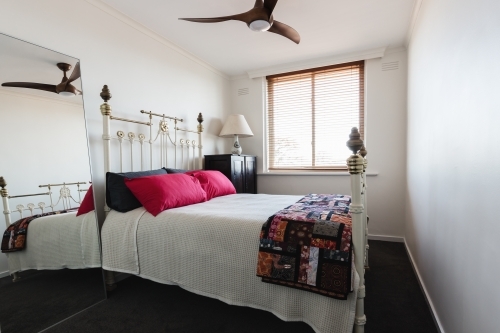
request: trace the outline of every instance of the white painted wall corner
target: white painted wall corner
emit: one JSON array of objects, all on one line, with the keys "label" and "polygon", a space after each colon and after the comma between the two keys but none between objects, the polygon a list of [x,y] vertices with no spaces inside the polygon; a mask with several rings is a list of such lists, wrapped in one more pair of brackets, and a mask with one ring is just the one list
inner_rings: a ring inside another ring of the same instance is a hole
[{"label": "white painted wall corner", "polygon": [[416,276],[422,291],[423,291],[426,301],[431,311],[431,312],[434,322],[440,333],[445,333],[445,332],[439,319],[436,312],[435,307],[430,297],[426,287],[422,279],[419,271],[418,268],[415,263],[411,252],[405,239],[404,238],[404,242],[407,253]]}]

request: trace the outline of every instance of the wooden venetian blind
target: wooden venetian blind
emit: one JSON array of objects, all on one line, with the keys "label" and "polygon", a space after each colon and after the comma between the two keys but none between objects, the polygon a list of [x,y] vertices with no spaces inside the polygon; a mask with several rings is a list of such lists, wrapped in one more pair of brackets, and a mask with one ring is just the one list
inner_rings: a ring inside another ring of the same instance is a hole
[{"label": "wooden venetian blind", "polygon": [[268,108],[268,152],[269,170],[319,170],[346,169],[346,160],[351,153],[345,145],[352,127],[358,127],[363,139],[364,135],[364,61],[355,62],[276,75],[267,77]]}]

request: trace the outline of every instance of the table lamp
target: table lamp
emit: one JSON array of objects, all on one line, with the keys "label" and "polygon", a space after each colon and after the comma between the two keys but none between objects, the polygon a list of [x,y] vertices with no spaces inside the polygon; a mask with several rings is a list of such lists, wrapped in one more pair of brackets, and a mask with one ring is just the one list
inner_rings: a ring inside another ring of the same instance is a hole
[{"label": "table lamp", "polygon": [[221,137],[234,137],[234,142],[231,153],[234,154],[241,155],[242,151],[241,145],[240,145],[238,140],[239,138],[252,137],[253,133],[250,128],[243,115],[239,114],[231,114],[226,121],[219,135]]}]

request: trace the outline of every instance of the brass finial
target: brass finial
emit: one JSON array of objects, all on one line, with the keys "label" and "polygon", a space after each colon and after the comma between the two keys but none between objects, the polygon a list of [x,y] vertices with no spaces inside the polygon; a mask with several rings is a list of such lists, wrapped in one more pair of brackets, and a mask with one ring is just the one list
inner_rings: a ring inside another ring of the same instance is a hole
[{"label": "brass finial", "polygon": [[0,177],[0,185],[1,189],[0,192],[0,196],[5,197],[9,196],[8,195],[8,191],[4,188],[8,185],[3,177]]},{"label": "brass finial", "polygon": [[367,151],[364,145],[365,144],[363,144],[359,152],[360,156],[361,155],[364,159],[367,154]]},{"label": "brass finial", "polygon": [[361,140],[361,136],[357,128],[353,126],[350,136],[349,135],[350,140],[348,140],[346,144],[349,149],[355,154],[363,147],[363,140]]},{"label": "brass finial", "polygon": [[202,124],[204,120],[201,112],[200,112],[197,118],[198,123],[199,123],[198,127],[198,131],[199,133],[203,132],[203,128]]},{"label": "brass finial", "polygon": [[111,106],[107,103],[111,98],[112,96],[109,89],[107,85],[104,85],[100,94],[101,98],[105,101],[104,102],[100,107],[101,113],[103,116],[110,116],[111,114]]},{"label": "brass finial", "polygon": [[100,94],[101,98],[105,101],[103,102],[108,102],[112,97],[112,96],[109,89],[107,85],[104,85]]}]

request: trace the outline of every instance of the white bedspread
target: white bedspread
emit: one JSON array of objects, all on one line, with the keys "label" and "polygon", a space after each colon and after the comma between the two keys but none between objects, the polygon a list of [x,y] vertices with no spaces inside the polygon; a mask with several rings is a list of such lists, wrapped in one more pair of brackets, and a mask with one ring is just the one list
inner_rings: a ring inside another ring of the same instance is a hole
[{"label": "white bedspread", "polygon": [[[347,301],[338,300],[300,290],[261,282],[256,275],[256,270],[260,229],[269,216],[299,200],[300,196],[237,194],[213,199],[208,202],[164,211],[155,218],[142,207],[128,213],[110,212],[102,228],[103,268],[112,271],[130,273],[155,281],[168,284],[175,284],[195,293],[218,299],[230,304],[241,305],[270,311],[283,320],[292,321],[303,321],[311,325],[316,332],[327,333],[351,333],[353,325],[357,290],[350,294]],[[355,285],[359,285],[359,278],[356,273]]]},{"label": "white bedspread", "polygon": [[28,230],[26,247],[23,251],[7,253],[9,269],[10,273],[31,269],[60,269],[65,268],[76,269],[101,267],[98,235],[95,211],[90,212],[76,217],[76,212],[72,212],[58,215],[52,215],[35,219],[30,224]]}]

